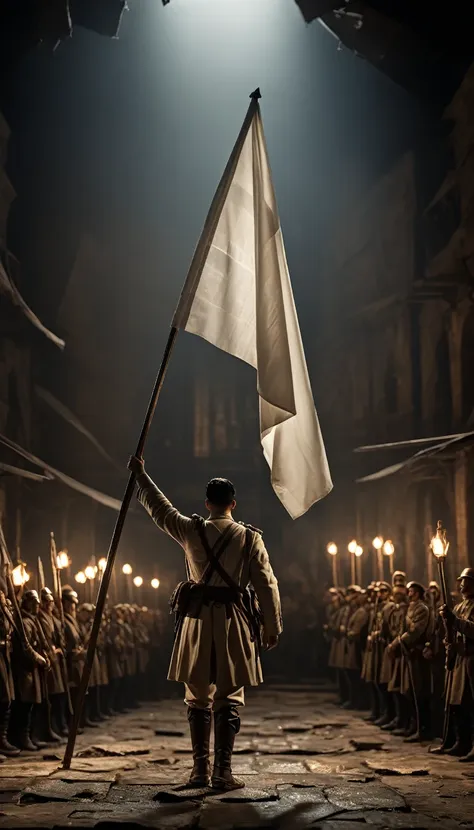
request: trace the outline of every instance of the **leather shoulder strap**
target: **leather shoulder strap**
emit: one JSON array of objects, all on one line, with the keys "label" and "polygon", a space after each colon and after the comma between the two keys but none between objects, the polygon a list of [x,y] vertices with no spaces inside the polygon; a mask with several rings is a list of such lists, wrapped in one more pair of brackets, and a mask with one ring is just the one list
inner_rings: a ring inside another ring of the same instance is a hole
[{"label": "leather shoulder strap", "polygon": [[229,545],[235,533],[235,525],[232,524],[228,526],[214,547],[211,549],[205,533],[205,526],[204,519],[196,524],[197,530],[202,544],[208,559],[208,565],[201,579],[202,584],[207,584],[214,572],[217,572],[227,586],[242,593],[243,592],[240,587],[225,570],[220,563],[219,560],[225,550]]}]

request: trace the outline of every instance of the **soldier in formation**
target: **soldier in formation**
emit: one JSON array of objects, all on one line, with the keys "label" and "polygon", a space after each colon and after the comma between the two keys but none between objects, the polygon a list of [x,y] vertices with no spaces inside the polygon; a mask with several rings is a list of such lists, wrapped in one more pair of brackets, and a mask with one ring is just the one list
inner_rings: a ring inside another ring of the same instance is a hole
[{"label": "soldier in formation", "polygon": [[[57,744],[67,737],[92,625],[95,608],[91,603],[79,605],[77,592],[65,585],[59,604],[48,587],[42,588],[39,595],[35,589],[12,595],[13,587],[10,581],[0,577],[0,756],[11,757],[23,752],[35,752],[48,745]],[[107,610],[103,617],[82,726],[95,728],[110,715],[127,710],[127,706],[136,707],[146,685],[150,648],[157,649],[160,630],[155,619],[159,612],[126,604],[120,604]]]},{"label": "soldier in formation", "polygon": [[341,707],[348,709],[369,708],[368,720],[408,742],[428,741],[436,737],[442,738],[441,746],[430,749],[438,754],[452,755],[467,763],[474,759],[474,568],[466,568],[457,579],[460,593],[453,608],[442,605],[440,588],[436,582],[431,582],[427,589],[417,581],[407,582],[405,573],[398,571],[393,574],[392,581],[372,583],[364,590],[353,584],[346,589],[332,588],[328,593],[325,633],[329,648],[329,668],[336,673]]}]

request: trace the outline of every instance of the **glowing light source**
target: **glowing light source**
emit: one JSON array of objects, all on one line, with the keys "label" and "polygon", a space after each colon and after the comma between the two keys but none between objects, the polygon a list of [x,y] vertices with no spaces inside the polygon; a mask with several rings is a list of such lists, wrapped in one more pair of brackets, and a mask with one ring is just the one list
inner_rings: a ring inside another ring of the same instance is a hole
[{"label": "glowing light source", "polygon": [[348,551],[353,554],[355,553],[358,545],[357,546],[357,542],[354,538],[349,544],[348,547]]},{"label": "glowing light source", "polygon": [[382,549],[384,542],[383,543],[383,538],[379,536],[376,536],[373,540],[372,544],[374,548],[378,551]]},{"label": "glowing light source", "polygon": [[107,564],[107,559],[104,557],[102,557],[98,562],[98,567],[101,572],[104,572]]},{"label": "glowing light source", "polygon": [[67,551],[60,551],[56,558],[57,566],[58,569],[63,569],[69,567],[70,561]]},{"label": "glowing light source", "polygon": [[160,580],[156,578],[153,578],[151,581],[151,587],[155,589],[158,589],[160,585]]},{"label": "glowing light source", "polygon": [[438,520],[436,535],[432,538],[430,546],[433,553],[439,560],[446,557],[449,547],[449,543],[446,537],[446,530],[442,526],[441,522]]},{"label": "glowing light source", "polygon": [[354,551],[355,556],[358,557],[362,556],[363,552],[363,550],[362,546],[358,545],[357,545],[355,550]]},{"label": "glowing light source", "polygon": [[383,546],[383,553],[388,556],[392,556],[394,553],[395,548],[391,540],[386,540]]},{"label": "glowing light source", "polygon": [[82,571],[79,571],[79,572],[75,574],[75,580],[80,584],[84,584],[87,580],[86,574]]},{"label": "glowing light source", "polygon": [[332,556],[333,556],[337,555],[338,551],[337,545],[333,542],[332,542],[327,545],[327,552]]},{"label": "glowing light source", "polygon": [[142,586],[143,582],[143,578],[140,576],[136,576],[135,578],[134,576],[133,582],[136,587],[139,588]]},{"label": "glowing light source", "polygon": [[96,569],[94,568],[95,567],[90,565],[86,567],[84,572],[87,579],[91,580],[95,578],[96,573]]},{"label": "glowing light source", "polygon": [[27,573],[25,565],[21,563],[12,570],[12,578],[14,586],[19,587],[23,585],[30,579],[30,575]]},{"label": "glowing light source", "polygon": [[130,564],[124,564],[122,568],[122,572],[126,575],[130,575],[132,574],[133,570]]}]

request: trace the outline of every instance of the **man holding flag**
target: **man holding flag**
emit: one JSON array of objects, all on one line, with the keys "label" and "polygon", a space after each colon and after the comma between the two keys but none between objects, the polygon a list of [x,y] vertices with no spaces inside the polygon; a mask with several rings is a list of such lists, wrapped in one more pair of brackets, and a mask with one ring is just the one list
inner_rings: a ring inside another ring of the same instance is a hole
[{"label": "man holding flag", "polygon": [[[209,785],[210,773],[209,755],[211,724],[211,706],[214,712],[214,764],[211,781],[212,787],[222,790],[236,789],[245,785],[232,776],[231,761],[235,737],[241,727],[237,708],[244,704],[244,685],[256,686],[263,681],[259,651],[261,623],[263,630],[263,645],[269,649],[275,647],[282,629],[279,590],[260,531],[234,521],[232,512],[236,505],[234,485],[226,479],[213,479],[207,486],[205,503],[210,515],[206,521],[197,516],[185,517],[171,504],[146,473],[142,459],[133,457],[129,467],[137,476],[139,499],[159,527],[179,543],[185,551],[188,581],[177,586],[172,603],[177,615],[177,628],[168,679],[184,682],[193,751],[194,764],[189,784],[200,787]],[[260,606],[258,610],[248,589],[249,583],[255,591]]]},{"label": "man holding flag", "polygon": [[[171,329],[136,450],[129,467],[131,473],[111,541],[79,695],[79,703],[63,766],[70,767],[79,716],[90,675],[108,586],[125,518],[138,476],[141,500],[157,524],[184,547],[190,577],[174,598],[180,622],[169,677],[185,681],[195,753],[192,781],[204,783],[209,779],[208,758],[209,714],[205,714],[214,700],[216,731],[216,757],[212,785],[231,789],[241,785],[233,779],[230,768],[233,740],[240,724],[235,707],[243,702],[243,685],[262,682],[257,645],[259,627],[246,584],[253,584],[262,608],[264,633],[269,647],[275,645],[281,629],[278,589],[260,533],[233,522],[234,491],[231,483],[217,478],[208,485],[207,502],[210,513],[208,521],[182,517],[145,474],[141,457],[179,329],[195,334],[256,368],[260,415],[260,435],[264,456],[270,468],[272,488],[292,518],[296,519],[331,491],[332,484],[311,388],[289,275],[259,105],[260,91],[255,89],[246,116],[216,192],[190,266]],[[218,657],[232,641],[227,664]],[[210,589],[228,592],[220,598],[210,599]],[[199,587],[196,602],[193,585],[207,582]]]}]

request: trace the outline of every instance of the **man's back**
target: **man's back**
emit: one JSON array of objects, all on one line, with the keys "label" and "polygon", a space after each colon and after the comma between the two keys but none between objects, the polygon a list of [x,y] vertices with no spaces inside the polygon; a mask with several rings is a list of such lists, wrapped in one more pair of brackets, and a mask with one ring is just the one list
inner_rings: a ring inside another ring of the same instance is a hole
[{"label": "man's back", "polygon": [[[131,466],[137,477],[139,499],[158,527],[175,539],[185,551],[188,581],[177,587],[174,597],[179,609],[178,620],[168,679],[183,682],[190,726],[194,761],[190,784],[194,786],[207,786],[210,780],[213,787],[226,790],[239,788],[244,784],[232,776],[231,760],[235,737],[240,727],[239,707],[244,705],[244,689],[246,685],[256,686],[263,681],[259,652],[260,632],[247,589],[250,582],[258,597],[263,619],[263,641],[269,647],[274,647],[282,630],[279,590],[261,534],[257,531],[233,521],[232,511],[235,506],[235,490],[231,482],[224,479],[214,479],[208,483],[206,504],[211,513],[207,522],[197,516],[190,518],[182,515],[169,501],[144,471],[142,459],[131,459]],[[215,750],[213,772],[210,778],[209,753],[211,708],[214,713]]]}]

